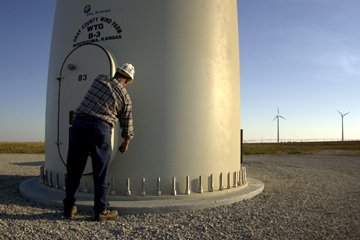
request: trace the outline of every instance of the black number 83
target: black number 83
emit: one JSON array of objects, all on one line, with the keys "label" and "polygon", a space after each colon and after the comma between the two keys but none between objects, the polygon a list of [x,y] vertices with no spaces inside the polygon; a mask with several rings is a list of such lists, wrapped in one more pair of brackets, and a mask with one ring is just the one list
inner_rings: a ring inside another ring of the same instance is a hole
[{"label": "black number 83", "polygon": [[79,75],[78,77],[78,81],[86,81],[87,79],[87,74],[82,74],[84,75]]}]

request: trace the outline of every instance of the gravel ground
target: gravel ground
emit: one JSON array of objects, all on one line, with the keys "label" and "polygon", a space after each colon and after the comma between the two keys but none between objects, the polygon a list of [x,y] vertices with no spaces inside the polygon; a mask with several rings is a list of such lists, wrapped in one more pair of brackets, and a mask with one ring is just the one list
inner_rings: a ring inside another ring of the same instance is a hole
[{"label": "gravel ground", "polygon": [[94,217],[92,212],[82,212],[73,220],[62,219],[62,208],[55,207],[38,204],[23,198],[19,192],[19,185],[24,181],[39,175],[39,167],[44,164],[44,155],[12,154],[0,154],[0,180],[2,184],[0,188],[0,239],[165,239],[360,239],[360,152],[354,152],[350,154],[328,151],[315,154],[244,156],[244,164],[247,168],[247,176],[265,182],[265,190],[254,198],[230,205],[202,210],[160,214],[127,215],[119,217],[116,221],[100,222],[93,221]]}]

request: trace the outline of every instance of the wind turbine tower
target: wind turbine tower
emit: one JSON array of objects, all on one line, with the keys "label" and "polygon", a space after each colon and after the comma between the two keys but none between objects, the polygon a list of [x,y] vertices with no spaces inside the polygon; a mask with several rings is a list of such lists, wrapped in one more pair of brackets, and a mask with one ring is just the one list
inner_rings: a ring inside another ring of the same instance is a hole
[{"label": "wind turbine tower", "polygon": [[339,111],[337,110],[341,116],[342,126],[342,141],[344,141],[344,132],[343,121],[343,117],[350,113],[351,112],[348,112],[344,114],[343,114]]},{"label": "wind turbine tower", "polygon": [[273,118],[273,122],[276,118],[277,120],[277,143],[279,143],[279,118],[282,118],[286,120],[286,119],[279,114],[279,108],[277,108],[278,112],[278,113],[274,119]]}]

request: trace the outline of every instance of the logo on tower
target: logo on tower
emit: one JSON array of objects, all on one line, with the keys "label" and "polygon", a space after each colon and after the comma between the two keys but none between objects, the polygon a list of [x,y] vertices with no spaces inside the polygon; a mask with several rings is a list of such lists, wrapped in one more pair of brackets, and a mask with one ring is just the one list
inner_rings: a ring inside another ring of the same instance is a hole
[{"label": "logo on tower", "polygon": [[84,9],[84,13],[88,14],[87,13],[91,10],[91,5],[86,5]]},{"label": "logo on tower", "polygon": [[93,16],[99,14],[103,14],[112,12],[111,11],[111,9],[97,10],[96,11],[92,9],[91,5],[86,5],[83,10],[83,11],[86,15],[87,16]]}]

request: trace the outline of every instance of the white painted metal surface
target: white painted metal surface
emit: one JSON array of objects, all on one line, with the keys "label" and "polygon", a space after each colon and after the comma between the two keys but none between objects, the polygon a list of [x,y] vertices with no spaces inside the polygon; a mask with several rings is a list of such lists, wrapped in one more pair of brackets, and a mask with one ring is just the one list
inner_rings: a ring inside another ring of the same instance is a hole
[{"label": "white painted metal surface", "polygon": [[[205,192],[211,190],[211,173],[214,177],[213,187],[215,191],[220,188],[219,177],[221,173],[226,176],[240,170],[240,86],[237,11],[236,0],[175,0],[171,1],[157,0],[131,0],[105,1],[85,0],[78,1],[62,0],[57,3],[52,42],[49,69],[47,96],[46,123],[46,170],[60,176],[60,186],[64,182],[67,148],[70,124],[70,111],[74,111],[97,74],[113,74],[115,67],[125,62],[131,63],[137,68],[134,83],[126,87],[133,101],[134,130],[135,136],[131,142],[127,153],[122,155],[116,150],[122,140],[118,126],[114,128],[114,150],[109,175],[109,182],[114,178],[114,191],[119,195],[125,195],[127,191],[127,178],[131,179],[131,196],[140,196],[143,191],[143,178],[146,178],[146,195],[156,195],[158,188],[157,179],[161,177],[161,195],[170,195],[173,189],[172,181],[175,176],[177,194],[186,194],[186,177],[189,176],[191,193],[197,193],[199,188],[199,176],[202,176],[202,187]],[[89,192],[93,191],[91,174],[83,177],[81,192],[85,186],[85,180]],[[90,174],[92,169],[88,166],[85,173]]]}]

